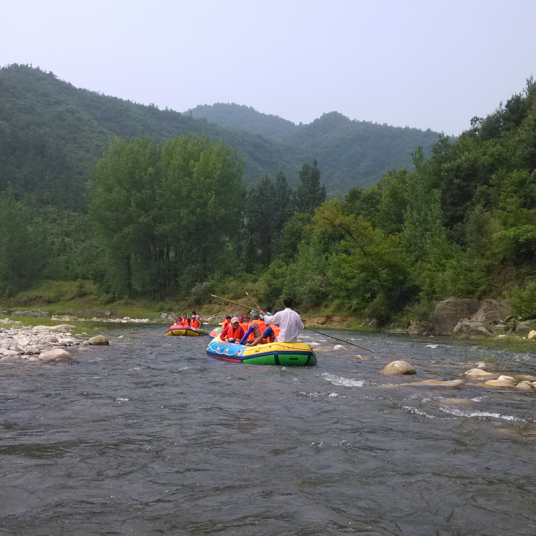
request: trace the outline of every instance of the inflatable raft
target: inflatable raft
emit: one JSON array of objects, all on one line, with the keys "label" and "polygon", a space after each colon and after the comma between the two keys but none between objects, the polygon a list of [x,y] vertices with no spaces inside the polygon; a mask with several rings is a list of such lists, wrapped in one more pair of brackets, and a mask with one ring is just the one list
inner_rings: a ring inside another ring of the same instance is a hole
[{"label": "inflatable raft", "polygon": [[244,345],[224,342],[218,336],[209,343],[207,350],[207,354],[218,359],[231,362],[264,365],[299,366],[314,366],[317,362],[314,352],[308,344],[304,343],[282,343],[276,342],[265,344],[261,344],[253,347]]},{"label": "inflatable raft", "polygon": [[198,329],[190,327],[186,327],[182,325],[178,324],[174,324],[167,329],[165,335],[182,336],[193,336],[197,337],[203,335],[208,335],[207,331],[202,329]]},{"label": "inflatable raft", "polygon": [[210,341],[219,336],[223,330],[221,327],[217,327],[209,333],[209,339]]}]

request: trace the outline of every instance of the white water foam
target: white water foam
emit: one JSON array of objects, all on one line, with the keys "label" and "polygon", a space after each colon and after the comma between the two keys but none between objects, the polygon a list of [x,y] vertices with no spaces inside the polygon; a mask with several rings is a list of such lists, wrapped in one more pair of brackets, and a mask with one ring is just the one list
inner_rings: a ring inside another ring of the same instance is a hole
[{"label": "white water foam", "polygon": [[323,373],[322,376],[328,381],[335,385],[349,387],[361,387],[365,384],[365,380],[357,380],[349,379],[341,377],[327,373]]},{"label": "white water foam", "polygon": [[523,420],[509,415],[502,415],[498,413],[487,412],[477,411],[462,411],[458,409],[454,408],[440,407],[441,411],[458,417],[481,418],[487,417],[488,418],[495,418],[505,420],[507,421],[524,422]]},{"label": "white water foam", "polygon": [[402,406],[402,408],[407,410],[417,415],[424,416],[430,419],[436,419],[436,417],[416,408],[412,406]]}]

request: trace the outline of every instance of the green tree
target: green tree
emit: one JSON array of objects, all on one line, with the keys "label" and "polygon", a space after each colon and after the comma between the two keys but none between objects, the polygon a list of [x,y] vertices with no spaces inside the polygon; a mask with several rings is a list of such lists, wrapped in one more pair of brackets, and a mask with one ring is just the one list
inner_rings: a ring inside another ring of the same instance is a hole
[{"label": "green tree", "polygon": [[157,216],[156,207],[160,175],[159,170],[160,150],[156,142],[147,138],[138,138],[133,140],[122,141],[117,139],[112,143],[108,151],[98,163],[91,184],[91,195],[90,215],[95,225],[96,240],[103,252],[101,264],[104,275],[103,280],[106,289],[118,296],[128,295],[135,292],[148,293],[157,291],[163,282],[157,279],[156,266],[162,245],[156,232]]},{"label": "green tree", "polygon": [[8,191],[0,195],[0,295],[9,296],[35,283],[40,280],[44,262],[43,239],[38,223],[34,218],[31,210],[21,203],[16,201],[12,192]]},{"label": "green tree", "polygon": [[313,214],[315,208],[319,207],[326,199],[326,190],[324,185],[320,181],[320,172],[316,159],[311,167],[309,164],[304,164],[299,175],[299,183],[294,193],[294,202],[295,212]]},{"label": "green tree", "polygon": [[274,258],[277,250],[279,240],[285,224],[290,216],[290,206],[291,190],[283,173],[279,172],[274,179],[265,176],[248,190],[245,204],[243,238],[245,253],[246,271],[252,271],[257,267],[266,268]]}]

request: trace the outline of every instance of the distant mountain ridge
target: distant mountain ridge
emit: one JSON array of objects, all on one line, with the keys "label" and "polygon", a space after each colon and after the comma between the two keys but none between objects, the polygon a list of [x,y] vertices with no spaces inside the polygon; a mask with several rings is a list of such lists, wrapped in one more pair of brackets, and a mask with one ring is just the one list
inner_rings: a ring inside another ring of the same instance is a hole
[{"label": "distant mountain ridge", "polygon": [[230,128],[238,128],[270,138],[282,140],[295,133],[298,127],[292,122],[275,115],[264,114],[248,106],[231,103],[227,104],[221,103],[216,103],[212,105],[199,105],[192,109],[188,109],[186,113],[197,119],[205,119],[210,122],[222,126]]},{"label": "distant mountain ridge", "polygon": [[366,187],[376,183],[390,168],[413,167],[411,154],[421,145],[427,155],[439,138],[439,133],[429,130],[423,131],[419,129],[407,127],[396,127],[363,121],[352,120],[337,112],[326,113],[311,123],[297,125],[292,122],[274,115],[264,114],[244,105],[217,103],[213,105],[201,105],[186,112],[192,117],[229,128],[239,128],[301,149],[304,153],[317,160],[323,179],[330,192],[344,192],[354,185]]},{"label": "distant mountain ridge", "polygon": [[51,73],[25,65],[16,64],[0,68],[0,191],[10,188],[22,195],[33,197],[37,203],[83,209],[87,206],[87,182],[98,160],[114,137],[121,138],[147,136],[159,141],[186,134],[206,135],[237,151],[244,161],[244,180],[251,185],[266,174],[273,176],[279,171],[283,172],[291,185],[296,184],[302,164],[317,161],[329,195],[344,193],[353,185],[366,187],[376,183],[387,170],[411,165],[411,153],[421,144],[428,153],[439,135],[430,131],[398,128],[353,121],[336,112],[329,113],[307,125],[297,125],[285,119],[264,114],[245,106],[224,104],[198,107],[186,113],[144,105],[76,87]]}]

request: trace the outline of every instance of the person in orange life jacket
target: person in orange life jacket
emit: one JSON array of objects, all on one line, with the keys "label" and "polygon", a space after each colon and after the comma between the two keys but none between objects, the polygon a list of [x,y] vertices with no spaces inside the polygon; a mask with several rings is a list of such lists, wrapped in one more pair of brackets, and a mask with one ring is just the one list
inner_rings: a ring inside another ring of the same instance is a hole
[{"label": "person in orange life jacket", "polygon": [[[276,313],[275,315],[265,315],[265,319],[266,324],[279,324],[280,328],[280,332],[276,339],[279,342],[297,342],[299,330],[304,329],[304,326],[300,316],[296,311],[292,310],[293,299],[288,297],[283,300],[283,302],[285,309]],[[265,331],[264,336],[271,336],[272,329],[270,327]]]},{"label": "person in orange life jacket", "polygon": [[[262,335],[266,328],[264,321],[260,320],[260,314],[256,311],[251,311],[250,314],[251,321],[249,323],[248,328],[245,334],[240,341],[240,345],[241,344],[255,345],[262,341]],[[247,343],[247,341],[249,337],[250,343]],[[259,342],[255,343],[258,338]]]},{"label": "person in orange life jacket", "polygon": [[190,322],[186,314],[183,314],[181,319],[179,323],[184,327],[190,327]]},{"label": "person in orange life jacket", "polygon": [[244,319],[244,315],[240,313],[239,313],[236,315],[239,321],[241,327],[243,328],[244,332],[248,329],[249,325],[249,321]]},{"label": "person in orange life jacket", "polygon": [[241,340],[244,335],[244,330],[240,325],[237,317],[233,317],[230,324],[221,332],[220,339],[223,341],[232,342],[236,342]]},{"label": "person in orange life jacket", "polygon": [[192,311],[191,323],[191,327],[198,329],[202,328],[202,322],[200,316],[194,311]]},{"label": "person in orange life jacket", "polygon": [[222,323],[221,326],[222,330],[223,329],[229,325],[230,325],[232,316],[228,315]]}]

